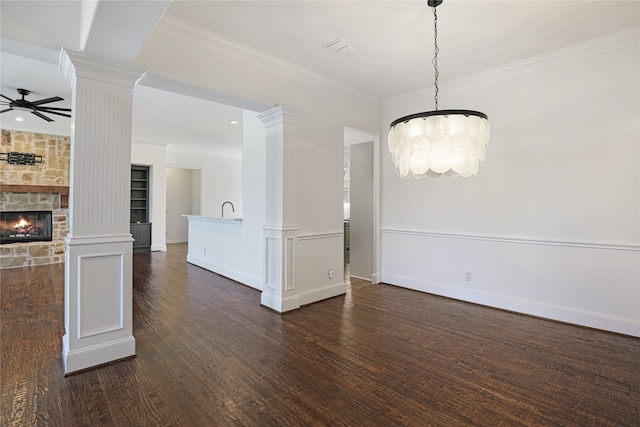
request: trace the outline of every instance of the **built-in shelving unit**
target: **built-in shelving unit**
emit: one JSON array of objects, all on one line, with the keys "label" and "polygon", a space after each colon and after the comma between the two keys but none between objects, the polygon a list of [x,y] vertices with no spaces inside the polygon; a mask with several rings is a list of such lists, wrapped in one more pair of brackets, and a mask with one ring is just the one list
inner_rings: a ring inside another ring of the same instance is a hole
[{"label": "built-in shelving unit", "polygon": [[151,224],[149,221],[150,192],[149,181],[149,166],[131,165],[131,188],[130,211],[131,233],[134,239],[133,250],[135,251],[150,250],[151,244]]}]

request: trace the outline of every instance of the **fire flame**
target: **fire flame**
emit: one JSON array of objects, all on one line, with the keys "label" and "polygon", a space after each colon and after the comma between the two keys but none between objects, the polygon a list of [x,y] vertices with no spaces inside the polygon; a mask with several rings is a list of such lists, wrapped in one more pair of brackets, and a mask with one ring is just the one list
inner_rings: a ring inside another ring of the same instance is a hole
[{"label": "fire flame", "polygon": [[20,220],[13,225],[13,230],[18,233],[22,234],[26,234],[31,232],[32,230],[32,224],[23,217]]}]

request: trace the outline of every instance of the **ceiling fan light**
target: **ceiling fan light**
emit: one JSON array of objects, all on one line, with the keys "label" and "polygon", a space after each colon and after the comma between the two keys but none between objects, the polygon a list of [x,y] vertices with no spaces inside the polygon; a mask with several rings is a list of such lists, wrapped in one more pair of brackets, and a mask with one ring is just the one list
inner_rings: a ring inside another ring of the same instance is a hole
[{"label": "ceiling fan light", "polygon": [[30,112],[34,109],[28,107],[17,105],[13,105],[10,107],[14,110],[21,111]]},{"label": "ceiling fan light", "polygon": [[29,101],[24,98],[31,93],[29,90],[18,88],[17,91],[20,96],[21,94],[21,99],[13,99],[5,95],[0,93],[0,97],[5,99],[7,101],[1,101],[5,104],[8,104],[8,108],[0,111],[1,114],[13,110],[27,112],[35,115],[48,122],[55,121],[43,113],[44,113],[67,117],[71,117],[71,115],[66,113],[71,112],[71,108],[51,107],[44,105],[54,102],[63,101],[63,98],[56,96],[42,99],[35,101]]}]

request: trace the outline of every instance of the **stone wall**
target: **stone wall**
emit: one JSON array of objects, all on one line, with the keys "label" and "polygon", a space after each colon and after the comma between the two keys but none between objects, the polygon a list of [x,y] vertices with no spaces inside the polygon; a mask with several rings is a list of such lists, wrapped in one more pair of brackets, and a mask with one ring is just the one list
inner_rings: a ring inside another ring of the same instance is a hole
[{"label": "stone wall", "polygon": [[[34,153],[43,157],[43,162],[32,166],[22,165],[11,165],[3,161],[0,170],[0,183],[19,185],[50,185],[69,186],[70,150],[70,138],[66,137],[3,129],[0,151],[4,153],[12,151]],[[16,267],[64,262],[65,243],[63,239],[68,234],[68,208],[61,208],[60,195],[55,193],[19,193],[2,191],[0,198],[0,210],[12,211],[19,210],[51,210],[53,214],[53,241],[5,244],[0,246],[0,268]]]}]

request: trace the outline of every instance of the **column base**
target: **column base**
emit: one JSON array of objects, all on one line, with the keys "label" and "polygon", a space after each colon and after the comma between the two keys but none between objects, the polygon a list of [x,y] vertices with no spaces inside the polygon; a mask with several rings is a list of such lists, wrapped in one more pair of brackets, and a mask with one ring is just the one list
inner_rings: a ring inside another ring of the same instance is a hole
[{"label": "column base", "polygon": [[293,310],[300,308],[300,299],[298,295],[295,295],[284,298],[273,292],[263,291],[261,294],[261,305],[265,306],[277,312],[282,313]]},{"label": "column base", "polygon": [[135,340],[132,333],[132,239],[130,234],[123,235],[67,237],[65,259],[65,334],[62,340],[62,356],[65,375],[77,371],[135,355]]},{"label": "column base", "polygon": [[68,348],[68,334],[63,335],[63,345],[62,358],[65,376],[83,370],[127,358],[135,356],[135,339],[133,336],[126,338],[100,344],[71,351]]}]

